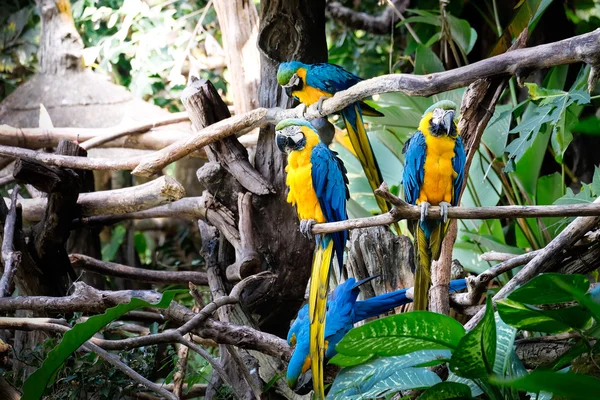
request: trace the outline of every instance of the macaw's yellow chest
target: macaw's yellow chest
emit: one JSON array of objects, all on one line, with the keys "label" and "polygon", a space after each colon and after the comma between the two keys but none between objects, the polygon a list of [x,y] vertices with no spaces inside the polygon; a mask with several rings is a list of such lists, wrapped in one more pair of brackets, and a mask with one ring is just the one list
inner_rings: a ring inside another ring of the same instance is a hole
[{"label": "macaw's yellow chest", "polygon": [[288,164],[286,168],[287,175],[286,179],[286,183],[289,189],[287,200],[289,203],[296,207],[298,216],[300,220],[307,219],[313,219],[319,223],[326,222],[314,189],[312,181],[312,165],[310,161],[312,148],[307,147],[300,151],[291,152],[288,157]]},{"label": "macaw's yellow chest", "polygon": [[455,139],[449,137],[444,135],[435,137],[427,132],[424,132],[426,140],[426,155],[424,167],[424,176],[423,183],[421,187],[417,204],[424,202],[428,202],[432,205],[439,205],[440,202],[446,202],[451,203],[453,195],[453,181],[457,175],[452,166],[452,160],[454,156]]},{"label": "macaw's yellow chest", "polygon": [[302,103],[307,105],[311,105],[317,102],[322,97],[332,97],[332,95],[317,88],[311,87],[306,84],[306,71],[304,68],[300,68],[296,73],[303,83],[304,83],[302,89],[292,92],[292,95],[298,99]]}]

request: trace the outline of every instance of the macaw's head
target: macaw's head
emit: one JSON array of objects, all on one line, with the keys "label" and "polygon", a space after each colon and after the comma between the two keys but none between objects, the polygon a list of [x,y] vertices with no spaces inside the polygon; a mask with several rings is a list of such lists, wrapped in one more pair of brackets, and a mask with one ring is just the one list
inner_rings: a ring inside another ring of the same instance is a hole
[{"label": "macaw's head", "polygon": [[304,83],[301,77],[299,76],[298,71],[300,68],[304,68],[307,66],[301,62],[295,61],[285,62],[280,64],[277,75],[277,80],[279,84],[284,88],[288,97],[292,97],[292,93],[303,88]]},{"label": "macaw's head", "polygon": [[309,121],[297,119],[286,119],[278,123],[276,127],[276,143],[280,151],[288,154],[294,151],[301,151],[307,146],[307,134],[310,135],[314,134],[316,137],[317,131]]},{"label": "macaw's head", "polygon": [[425,111],[424,118],[430,116],[429,131],[432,135],[437,136],[445,135],[453,138],[457,136],[458,130],[454,118],[456,110],[456,104],[449,100],[443,100],[434,104]]}]

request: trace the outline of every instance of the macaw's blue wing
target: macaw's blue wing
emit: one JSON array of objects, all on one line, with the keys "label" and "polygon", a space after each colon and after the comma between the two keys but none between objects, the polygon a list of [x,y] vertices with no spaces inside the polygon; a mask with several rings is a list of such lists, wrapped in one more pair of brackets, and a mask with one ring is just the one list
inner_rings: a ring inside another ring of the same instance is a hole
[{"label": "macaw's blue wing", "polygon": [[405,143],[403,150],[405,157],[404,169],[402,182],[403,184],[405,201],[411,204],[416,204],[424,178],[424,167],[426,155],[426,147],[427,149],[425,138],[422,132],[418,131]]},{"label": "macaw's blue wing", "polygon": [[345,90],[362,80],[361,78],[347,71],[341,67],[334,64],[322,63],[309,65],[306,77],[306,84],[310,86],[331,94],[335,94],[338,91]]},{"label": "macaw's blue wing", "polygon": [[[349,198],[348,181],[345,168],[342,161],[337,157],[337,153],[331,150],[324,143],[320,143],[314,147],[311,155],[312,173],[312,181],[315,192],[323,213],[327,222],[334,222],[347,220],[346,200]],[[343,258],[344,250],[347,238],[347,230],[330,234],[334,242],[334,247],[340,269],[343,265]]]},{"label": "macaw's blue wing", "polygon": [[461,137],[457,137],[454,149],[455,154],[452,160],[452,166],[454,171],[457,175],[453,180],[452,206],[458,206],[459,198],[463,183],[464,177],[464,169],[466,161],[466,156],[464,146]]}]

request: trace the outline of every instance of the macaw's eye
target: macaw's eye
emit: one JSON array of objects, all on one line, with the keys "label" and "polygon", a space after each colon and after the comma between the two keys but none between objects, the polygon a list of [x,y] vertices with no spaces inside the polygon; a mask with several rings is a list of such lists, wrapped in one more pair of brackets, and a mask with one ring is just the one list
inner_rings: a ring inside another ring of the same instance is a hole
[{"label": "macaw's eye", "polygon": [[295,346],[297,342],[296,335],[294,334],[292,334],[292,337],[290,339],[290,344],[291,346]]}]

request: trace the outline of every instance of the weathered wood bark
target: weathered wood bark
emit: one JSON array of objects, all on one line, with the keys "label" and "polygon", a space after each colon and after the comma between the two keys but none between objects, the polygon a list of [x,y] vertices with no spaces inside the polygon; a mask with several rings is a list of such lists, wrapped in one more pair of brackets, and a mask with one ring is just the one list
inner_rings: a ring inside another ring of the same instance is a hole
[{"label": "weathered wood bark", "polygon": [[[207,152],[210,162],[219,162],[232,176],[238,182],[247,190],[253,193],[262,195],[273,192],[273,188],[252,166],[248,159],[248,153],[244,146],[240,144],[236,137],[229,136],[208,146]],[[212,84],[208,80],[201,79],[192,81],[184,91],[181,98],[188,112],[193,125],[195,129],[200,129],[231,116],[227,106],[220,97]],[[214,193],[218,192],[214,188],[208,187]],[[237,202],[237,194],[235,199],[230,199]]]},{"label": "weathered wood bark", "polygon": [[[304,298],[305,287],[309,277],[312,258],[313,242],[306,239],[299,233],[298,220],[295,212],[286,201],[285,172],[286,158],[275,145],[274,129],[271,127],[260,131],[255,160],[255,167],[275,188],[277,194],[257,197],[255,201],[254,222],[257,248],[278,278],[273,285],[266,283],[260,284],[249,293],[245,303],[261,316],[260,328],[284,337],[287,333],[287,321],[294,317]],[[276,83],[276,72],[280,62],[294,59],[305,62],[327,62],[327,52],[325,34],[324,0],[299,1],[295,0],[266,0],[261,2],[260,26],[258,44],[261,51],[261,78],[259,97],[261,107],[290,107],[292,102]]]},{"label": "weathered wood bark", "polygon": [[84,47],[83,42],[76,29],[71,14],[71,6],[69,0],[35,0],[42,16],[42,26],[40,39],[39,58],[39,72],[47,74],[63,74],[68,71],[79,70],[83,69],[82,51]]},{"label": "weathered wood bark", "polygon": [[349,275],[354,277],[358,280],[371,276],[380,275],[380,278],[371,281],[361,286],[361,298],[368,298],[399,289],[414,286],[414,272],[413,247],[411,241],[405,236],[397,236],[384,227],[372,227],[370,228],[353,230],[350,234],[348,259],[346,265]]},{"label": "weathered wood bark", "polygon": [[230,77],[229,82],[233,95],[233,101],[236,114],[249,111],[258,107],[258,87],[260,76],[260,55],[256,45],[258,33],[258,14],[254,2],[247,0],[216,0],[214,4],[221,30],[227,65]]}]

